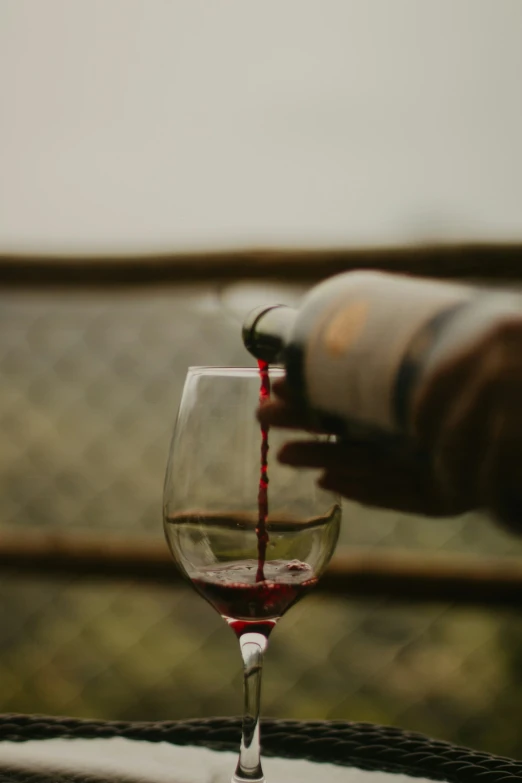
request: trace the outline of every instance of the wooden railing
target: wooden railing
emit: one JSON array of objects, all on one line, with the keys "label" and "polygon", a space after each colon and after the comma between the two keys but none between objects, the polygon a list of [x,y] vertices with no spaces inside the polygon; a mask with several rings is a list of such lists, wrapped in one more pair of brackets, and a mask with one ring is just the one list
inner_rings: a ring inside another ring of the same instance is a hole
[{"label": "wooden railing", "polygon": [[237,250],[233,251],[124,256],[59,256],[0,253],[0,286],[17,288],[40,287],[85,287],[146,286],[226,280],[271,278],[312,282],[349,269],[373,269],[434,277],[507,281],[522,280],[522,244],[487,244],[465,243],[389,248],[295,250]]},{"label": "wooden railing", "polygon": [[[336,596],[355,599],[380,597],[406,603],[447,603],[507,608],[522,607],[522,558],[499,558],[489,559],[445,553],[410,552],[384,549],[379,550],[341,549],[333,559],[328,570],[319,583],[318,591]],[[106,580],[128,581],[140,585],[180,586],[182,580],[163,541],[98,534],[90,536],[60,533],[44,533],[26,529],[23,533],[3,531],[0,535],[0,572],[23,578],[32,577],[57,579]]]},{"label": "wooden railing", "polygon": [[[439,278],[507,283],[522,281],[522,244],[466,244],[374,249],[276,250],[253,250],[134,256],[61,256],[18,254],[0,254],[0,287],[18,289],[139,287],[266,278],[310,283],[348,269],[373,269]],[[446,554],[431,555],[387,550],[359,551],[338,553],[319,585],[319,591],[356,598],[380,596],[406,602],[449,602],[468,605],[522,607],[522,559],[479,559]],[[179,584],[181,578],[172,563],[165,544],[144,540],[86,537],[25,531],[21,533],[0,532],[0,570],[12,575],[57,578],[114,579],[153,584]]]}]

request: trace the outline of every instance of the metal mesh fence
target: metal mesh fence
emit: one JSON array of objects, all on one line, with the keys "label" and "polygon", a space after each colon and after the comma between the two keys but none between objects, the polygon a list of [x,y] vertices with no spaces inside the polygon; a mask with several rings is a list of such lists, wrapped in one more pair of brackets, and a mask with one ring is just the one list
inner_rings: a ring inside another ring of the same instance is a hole
[{"label": "metal mesh fence", "polygon": [[[187,366],[199,364],[252,364],[239,340],[239,327],[222,307],[216,290],[187,287],[170,292],[65,294],[61,293],[5,293],[0,295],[0,529],[90,531],[161,536],[161,493],[169,441]],[[514,613],[459,609],[449,606],[401,607],[382,601],[354,602],[314,595],[293,609],[275,631],[267,657],[263,708],[266,715],[306,718],[343,718],[395,724],[510,756],[522,756],[520,725],[522,693],[522,622]],[[219,617],[192,591],[146,588],[136,585],[3,578],[0,605],[0,710],[128,719],[165,719],[240,712],[240,682],[238,643]],[[346,505],[340,545],[471,552],[480,556],[522,554],[522,545],[476,515],[440,523]]]}]

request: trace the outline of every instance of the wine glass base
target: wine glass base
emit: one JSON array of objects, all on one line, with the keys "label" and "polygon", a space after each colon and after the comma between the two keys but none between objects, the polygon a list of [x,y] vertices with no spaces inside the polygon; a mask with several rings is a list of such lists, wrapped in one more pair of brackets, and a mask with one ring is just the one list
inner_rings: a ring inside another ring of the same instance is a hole
[{"label": "wine glass base", "polygon": [[231,780],[231,783],[266,783],[266,780],[264,776],[259,778],[241,777],[234,775]]}]

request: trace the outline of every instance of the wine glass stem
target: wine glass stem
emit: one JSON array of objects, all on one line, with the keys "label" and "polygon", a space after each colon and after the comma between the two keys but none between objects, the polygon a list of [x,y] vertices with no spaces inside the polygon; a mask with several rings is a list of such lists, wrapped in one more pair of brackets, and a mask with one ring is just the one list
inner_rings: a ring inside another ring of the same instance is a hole
[{"label": "wine glass stem", "polygon": [[260,756],[260,736],[259,719],[263,656],[267,646],[267,638],[259,633],[245,633],[239,639],[243,662],[244,684],[244,708],[240,754],[235,774],[233,778],[233,783],[241,783],[250,782],[263,783],[265,779],[262,770]]}]

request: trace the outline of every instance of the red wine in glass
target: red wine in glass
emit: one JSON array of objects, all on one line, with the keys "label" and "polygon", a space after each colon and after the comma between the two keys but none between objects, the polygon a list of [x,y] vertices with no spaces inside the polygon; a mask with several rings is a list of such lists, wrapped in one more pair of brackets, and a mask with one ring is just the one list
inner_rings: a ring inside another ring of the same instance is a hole
[{"label": "red wine in glass", "polygon": [[275,560],[265,564],[265,576],[262,582],[258,581],[256,573],[258,566],[254,560],[246,560],[207,569],[200,574],[193,582],[194,586],[227,621],[238,636],[246,632],[258,632],[267,637],[279,618],[292,606],[318,584],[311,566],[298,560],[289,561]]},{"label": "red wine in glass", "polygon": [[[260,475],[258,491],[258,524],[256,530],[258,546],[258,562],[256,576],[256,582],[261,582],[265,580],[264,570],[267,546],[269,539],[266,527],[266,523],[268,515],[268,452],[269,448],[268,437],[268,428],[261,427],[261,454]],[[270,399],[271,387],[270,387],[269,364],[262,360],[258,360],[259,373],[261,382],[259,399],[261,404]]]}]

